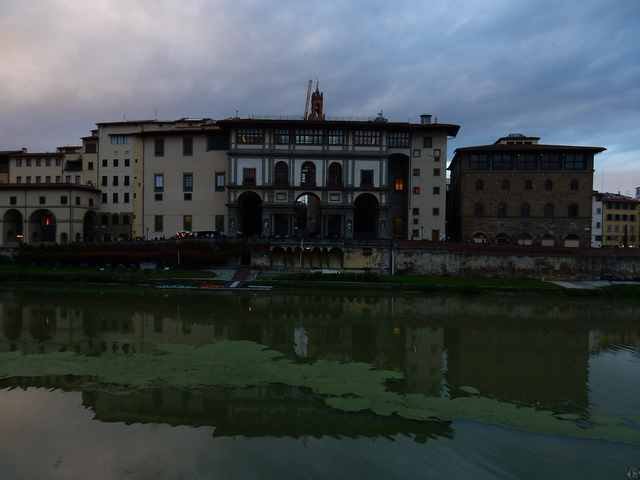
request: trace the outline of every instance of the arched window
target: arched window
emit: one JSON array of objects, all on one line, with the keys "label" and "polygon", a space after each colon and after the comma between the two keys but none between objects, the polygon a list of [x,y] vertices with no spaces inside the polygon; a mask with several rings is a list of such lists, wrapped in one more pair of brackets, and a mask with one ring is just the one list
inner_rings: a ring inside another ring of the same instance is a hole
[{"label": "arched window", "polygon": [[475,189],[476,191],[480,191],[484,190],[484,184],[483,180],[479,179],[475,181]]},{"label": "arched window", "polygon": [[282,161],[278,161],[275,166],[275,173],[274,178],[276,186],[288,186],[289,182],[289,168],[286,162]]},{"label": "arched window", "polygon": [[545,191],[552,191],[553,189],[553,182],[549,179],[548,178],[545,182],[544,187],[545,185]]},{"label": "arched window", "polygon": [[576,204],[570,204],[568,208],[568,217],[573,218],[579,217],[578,216],[579,213],[578,209],[578,205]]},{"label": "arched window", "polygon": [[507,215],[507,207],[506,203],[502,202],[498,205],[497,212],[497,216],[500,218],[505,218]]},{"label": "arched window", "polygon": [[570,183],[570,190],[573,191],[578,191],[579,189],[579,183],[577,179],[572,179]]},{"label": "arched window", "polygon": [[340,187],[343,185],[342,172],[342,167],[340,163],[334,162],[330,164],[328,171],[328,186],[335,187]]},{"label": "arched window", "polygon": [[485,212],[484,205],[481,203],[479,202],[474,205],[474,216],[479,217],[484,216]]},{"label": "arched window", "polygon": [[530,217],[530,212],[531,208],[529,204],[527,203],[523,203],[521,206],[521,217],[527,218]]},{"label": "arched window", "polygon": [[554,205],[550,203],[549,203],[544,206],[544,216],[547,218],[553,218],[554,216]]},{"label": "arched window", "polygon": [[315,165],[311,162],[305,162],[301,168],[301,186],[316,186],[316,170]]},{"label": "arched window", "polygon": [[510,181],[507,179],[503,179],[501,183],[501,189],[506,191],[510,190]]}]

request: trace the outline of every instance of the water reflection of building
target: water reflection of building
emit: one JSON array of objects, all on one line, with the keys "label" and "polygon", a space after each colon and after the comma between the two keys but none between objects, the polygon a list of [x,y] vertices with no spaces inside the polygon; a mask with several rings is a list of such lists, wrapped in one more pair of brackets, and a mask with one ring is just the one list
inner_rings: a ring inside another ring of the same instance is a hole
[{"label": "water reflection of building", "polygon": [[537,328],[529,324],[498,328],[488,327],[447,328],[445,334],[445,345],[447,349],[447,379],[451,386],[473,386],[485,394],[502,400],[538,404],[549,408],[570,405],[578,407],[586,407],[588,403],[588,365],[589,339],[586,331]]}]

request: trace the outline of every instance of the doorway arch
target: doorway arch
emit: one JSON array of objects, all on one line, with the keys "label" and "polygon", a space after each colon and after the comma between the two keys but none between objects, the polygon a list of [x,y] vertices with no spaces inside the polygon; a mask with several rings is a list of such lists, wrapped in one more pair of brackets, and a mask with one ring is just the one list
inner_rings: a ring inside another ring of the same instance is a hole
[{"label": "doorway arch", "polygon": [[47,242],[51,243],[56,241],[56,229],[57,231],[56,219],[53,213],[48,210],[43,209],[33,212],[30,218],[30,238],[33,243]]},{"label": "doorway arch", "polygon": [[3,240],[7,243],[18,243],[22,237],[23,233],[23,216],[18,210],[12,209],[7,211],[3,217]]},{"label": "doorway arch", "polygon": [[258,194],[252,191],[248,191],[241,194],[238,198],[238,202],[240,218],[239,224],[240,228],[240,234],[245,237],[259,236],[262,232],[262,200]]},{"label": "doorway arch", "polygon": [[373,194],[365,193],[358,196],[354,203],[354,235],[356,239],[373,239],[377,238],[377,227],[379,215],[379,203],[377,199]]}]

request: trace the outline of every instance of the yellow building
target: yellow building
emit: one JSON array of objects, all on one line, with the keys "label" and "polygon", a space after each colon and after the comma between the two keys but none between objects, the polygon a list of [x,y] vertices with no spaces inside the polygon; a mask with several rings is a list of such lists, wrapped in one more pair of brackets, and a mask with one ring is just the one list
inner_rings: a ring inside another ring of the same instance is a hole
[{"label": "yellow building", "polygon": [[618,194],[607,193],[603,193],[599,195],[602,202],[602,225],[603,229],[602,242],[602,247],[640,247],[640,200]]}]

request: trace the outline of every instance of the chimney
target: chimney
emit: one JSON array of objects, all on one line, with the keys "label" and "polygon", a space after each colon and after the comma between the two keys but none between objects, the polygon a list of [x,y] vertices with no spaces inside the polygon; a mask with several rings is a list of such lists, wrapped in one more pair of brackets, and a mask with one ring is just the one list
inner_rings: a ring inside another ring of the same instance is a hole
[{"label": "chimney", "polygon": [[424,114],[420,115],[420,123],[423,124],[431,124],[431,120],[432,116],[431,114]]}]

